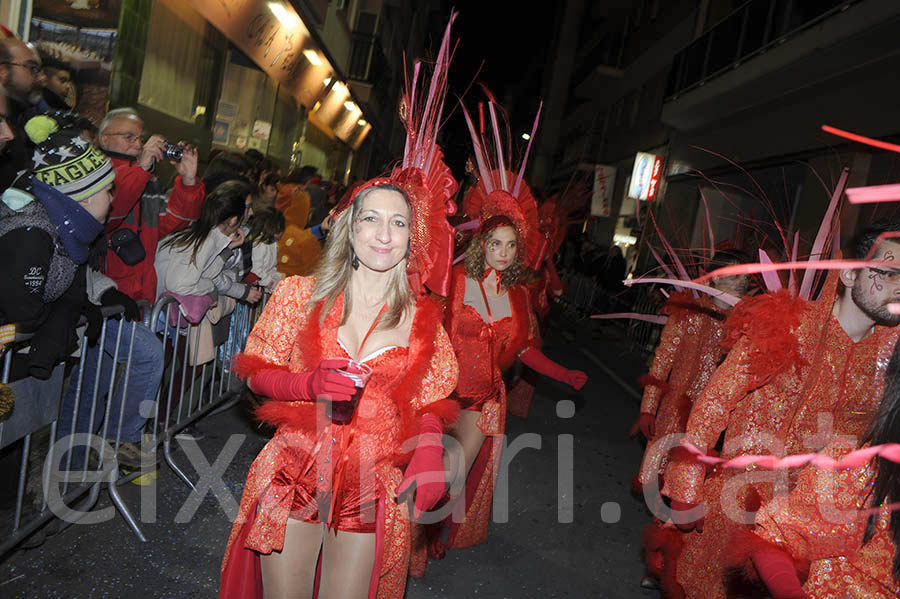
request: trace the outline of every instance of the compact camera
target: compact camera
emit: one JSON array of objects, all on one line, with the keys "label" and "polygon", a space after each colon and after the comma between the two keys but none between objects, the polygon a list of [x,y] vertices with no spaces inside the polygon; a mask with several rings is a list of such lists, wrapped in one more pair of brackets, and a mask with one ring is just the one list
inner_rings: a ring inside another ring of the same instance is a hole
[{"label": "compact camera", "polygon": [[182,146],[165,142],[163,145],[163,153],[164,159],[171,161],[178,162],[182,160],[184,150]]}]

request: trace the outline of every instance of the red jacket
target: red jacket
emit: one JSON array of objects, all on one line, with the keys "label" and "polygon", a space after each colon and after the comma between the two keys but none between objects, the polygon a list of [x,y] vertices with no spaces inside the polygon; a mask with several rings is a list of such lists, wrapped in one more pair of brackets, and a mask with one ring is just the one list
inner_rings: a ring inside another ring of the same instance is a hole
[{"label": "red jacket", "polygon": [[112,250],[108,250],[104,273],[115,281],[119,290],[135,299],[145,299],[152,304],[156,299],[157,277],[154,264],[157,247],[160,239],[173,232],[183,228],[199,217],[205,190],[202,180],[198,179],[196,185],[186,186],[177,176],[174,188],[168,195],[155,176],[141,167],[132,159],[127,159],[118,155],[108,155],[116,172],[115,192],[105,232],[110,233],[120,227],[138,231],[138,213],[140,213],[142,224],[139,235],[146,253],[144,260],[133,266],[126,266]]}]

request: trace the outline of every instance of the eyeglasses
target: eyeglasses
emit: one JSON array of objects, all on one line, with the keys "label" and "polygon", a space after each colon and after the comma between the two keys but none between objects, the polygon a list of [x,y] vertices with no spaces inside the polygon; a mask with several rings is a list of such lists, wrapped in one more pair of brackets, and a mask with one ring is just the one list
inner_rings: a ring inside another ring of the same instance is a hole
[{"label": "eyeglasses", "polygon": [[126,142],[130,144],[135,142],[139,140],[142,142],[146,142],[146,137],[142,135],[137,135],[133,133],[129,132],[115,132],[111,133],[104,133],[104,135],[119,136],[123,138]]},{"label": "eyeglasses", "polygon": [[26,69],[30,70],[33,75],[37,75],[41,70],[41,66],[35,63],[28,63],[6,62],[0,63],[13,66],[19,66]]}]

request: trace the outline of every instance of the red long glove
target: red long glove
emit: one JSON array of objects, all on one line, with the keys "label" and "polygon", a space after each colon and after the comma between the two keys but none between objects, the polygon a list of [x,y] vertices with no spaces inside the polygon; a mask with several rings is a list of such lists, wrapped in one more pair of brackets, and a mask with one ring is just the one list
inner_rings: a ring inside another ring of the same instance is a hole
[{"label": "red long glove", "polygon": [[765,585],[773,596],[788,599],[804,599],[808,596],[803,591],[792,557],[785,551],[774,547],[769,549],[762,549],[751,553],[751,559]]},{"label": "red long glove", "polygon": [[248,383],[254,393],[278,400],[287,401],[305,400],[310,401],[321,399],[327,401],[349,401],[356,389],[352,381],[335,371],[347,365],[345,360],[325,360],[314,370],[309,372],[293,373],[277,369],[265,369],[253,374]]},{"label": "red long glove", "polygon": [[580,390],[586,382],[588,377],[585,372],[574,370],[569,370],[546,357],[543,353],[538,350],[530,347],[519,356],[520,360],[526,365],[538,372],[542,374],[569,385],[575,389]]},{"label": "red long glove", "polygon": [[[704,525],[704,517],[700,517],[689,522],[681,522],[675,521],[676,527],[683,532],[689,532],[695,529],[699,532],[702,533]],[[686,503],[673,499],[671,500],[671,508],[673,512],[686,512],[695,508],[697,504]],[[674,513],[673,514],[673,521],[676,516]],[[686,518],[686,515],[681,516]]]},{"label": "red long glove", "polygon": [[640,430],[644,437],[649,440],[655,437],[656,432],[655,415],[645,412],[640,413],[638,421]]},{"label": "red long glove", "polygon": [[397,490],[398,497],[407,492],[415,481],[414,517],[418,519],[422,514],[432,509],[443,496],[446,488],[446,478],[442,460],[443,448],[441,437],[443,429],[440,419],[433,414],[425,414],[422,418],[418,441],[412,459],[406,469],[404,477]]}]

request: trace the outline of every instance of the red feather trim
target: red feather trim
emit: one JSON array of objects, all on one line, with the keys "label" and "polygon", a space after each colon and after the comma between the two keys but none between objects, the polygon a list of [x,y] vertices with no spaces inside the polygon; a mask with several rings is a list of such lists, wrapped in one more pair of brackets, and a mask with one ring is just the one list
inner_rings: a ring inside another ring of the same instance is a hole
[{"label": "red feather trim", "polygon": [[[313,430],[316,424],[316,402],[301,402],[265,401],[255,411],[256,418],[270,426],[287,428],[299,430]],[[321,362],[321,327],[320,322],[323,303],[319,302],[313,309],[306,320],[305,326],[300,327],[295,344],[302,349],[300,359],[296,366],[295,372],[302,372],[311,370]],[[328,315],[330,317],[336,312],[339,319],[343,301],[337,301]]]},{"label": "red feather trim", "polygon": [[658,378],[648,373],[647,373],[638,377],[638,384],[643,388],[650,386],[658,387],[664,395],[671,389],[668,382]]},{"label": "red feather trim", "polygon": [[[407,367],[393,386],[395,390],[393,399],[398,408],[401,418],[401,441],[416,436],[419,432],[421,413],[417,413],[413,406],[413,400],[421,390],[421,386],[436,350],[437,331],[440,326],[442,314],[442,304],[430,297],[423,297],[418,301],[416,313],[410,334],[409,359]],[[399,464],[406,464],[411,458],[411,453],[404,454],[398,451],[394,461]],[[436,406],[435,409],[439,416],[441,408]]]},{"label": "red feather trim", "polygon": [[663,596],[669,599],[683,599],[685,595],[684,591],[678,582],[676,574],[678,562],[683,548],[683,533],[674,528],[660,526],[657,522],[652,522],[643,529],[643,541],[648,569],[652,575],[659,579]]},{"label": "red feather trim", "polygon": [[274,364],[257,355],[244,353],[238,353],[232,359],[232,373],[236,375],[241,379],[246,381],[255,373],[265,369],[273,369],[288,370],[287,366]]},{"label": "red feather trim", "polygon": [[761,386],[777,375],[803,365],[803,360],[800,354],[796,331],[801,322],[804,312],[811,303],[794,297],[789,292],[783,290],[772,294],[766,294],[744,298],[732,311],[725,324],[726,330],[726,337],[722,344],[725,349],[731,349],[740,337],[746,337],[750,344],[748,364],[754,387]]},{"label": "red feather trim", "polygon": [[255,415],[258,420],[274,427],[283,427],[295,430],[313,430],[315,423],[317,402],[268,400],[263,402],[255,411]]},{"label": "red feather trim", "polygon": [[457,401],[450,399],[442,399],[430,403],[418,411],[417,415],[419,419],[426,414],[433,414],[439,418],[444,426],[445,430],[451,428],[456,424],[460,411],[460,407]]}]

